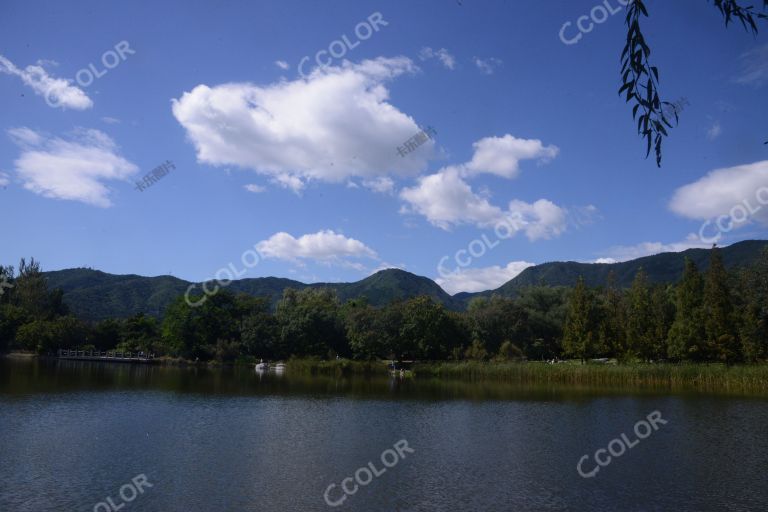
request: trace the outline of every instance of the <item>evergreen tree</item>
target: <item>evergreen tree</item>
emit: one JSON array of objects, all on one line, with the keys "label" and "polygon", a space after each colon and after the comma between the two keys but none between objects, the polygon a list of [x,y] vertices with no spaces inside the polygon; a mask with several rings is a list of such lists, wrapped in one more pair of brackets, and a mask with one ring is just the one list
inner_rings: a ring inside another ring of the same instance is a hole
[{"label": "evergreen tree", "polygon": [[666,359],[668,352],[668,341],[669,333],[675,317],[675,307],[672,298],[670,297],[672,288],[664,285],[658,285],[653,287],[651,294],[651,315],[652,359],[656,360],[661,359]]},{"label": "evergreen tree", "polygon": [[727,363],[733,363],[742,357],[734,322],[730,290],[728,284],[728,275],[725,269],[719,249],[715,245],[710,254],[710,264],[705,278],[703,306],[704,310],[706,345],[711,357]]},{"label": "evergreen tree", "polygon": [[702,301],[703,285],[701,276],[696,265],[689,257],[685,261],[682,281],[676,288],[676,304],[675,319],[670,331],[669,338],[668,354],[671,359],[678,360],[688,360],[701,361],[706,358],[703,318],[703,305]]},{"label": "evergreen tree", "polygon": [[596,311],[593,293],[586,287],[585,280],[581,276],[569,297],[563,337],[563,348],[566,356],[579,358],[583,360],[600,355],[600,345],[596,322]]},{"label": "evergreen tree", "polygon": [[636,275],[629,293],[627,323],[627,334],[628,348],[627,357],[637,356],[647,361],[656,357],[654,343],[651,296],[646,274],[641,268]]},{"label": "evergreen tree", "polygon": [[741,299],[740,309],[741,313],[739,331],[742,352],[746,361],[753,362],[768,357],[768,249],[765,249],[756,264],[743,270],[740,274],[739,295]]},{"label": "evergreen tree", "polygon": [[626,306],[623,292],[616,284],[616,279],[615,274],[612,270],[608,275],[607,284],[601,296],[600,315],[601,320],[600,325],[600,337],[601,343],[611,355],[618,356],[625,353],[627,349],[626,342]]}]

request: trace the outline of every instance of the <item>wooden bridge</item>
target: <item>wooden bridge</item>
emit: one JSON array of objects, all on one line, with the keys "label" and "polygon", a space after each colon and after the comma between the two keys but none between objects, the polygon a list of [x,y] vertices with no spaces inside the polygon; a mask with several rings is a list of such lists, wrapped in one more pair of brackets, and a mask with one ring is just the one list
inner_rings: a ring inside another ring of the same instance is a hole
[{"label": "wooden bridge", "polygon": [[58,349],[58,359],[93,361],[124,362],[127,363],[151,363],[156,362],[154,353],[148,354],[141,352],[136,353],[130,352],[102,351],[87,351]]}]

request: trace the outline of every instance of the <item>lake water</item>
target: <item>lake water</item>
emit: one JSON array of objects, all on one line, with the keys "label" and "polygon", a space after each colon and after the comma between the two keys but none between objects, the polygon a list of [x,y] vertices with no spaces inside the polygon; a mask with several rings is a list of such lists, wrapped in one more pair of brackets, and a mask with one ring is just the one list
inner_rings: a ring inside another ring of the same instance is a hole
[{"label": "lake water", "polygon": [[[614,393],[419,380],[353,379],[261,376],[247,369],[211,370],[74,362],[0,360],[0,511],[320,511],[343,510],[378,511],[647,511],[768,510],[768,398]],[[582,474],[601,468],[590,478],[581,477],[576,466],[584,455]],[[611,449],[597,457],[605,466],[597,466],[593,457],[598,449]]]}]

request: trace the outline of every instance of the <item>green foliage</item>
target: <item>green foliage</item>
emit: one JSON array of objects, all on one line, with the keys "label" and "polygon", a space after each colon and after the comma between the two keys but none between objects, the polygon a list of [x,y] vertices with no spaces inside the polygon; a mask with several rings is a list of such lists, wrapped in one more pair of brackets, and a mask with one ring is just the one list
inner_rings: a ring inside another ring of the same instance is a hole
[{"label": "green foliage", "polygon": [[563,349],[566,356],[578,358],[582,360],[600,355],[601,348],[598,331],[596,299],[592,291],[588,289],[583,278],[580,278],[575,287],[571,292],[568,299],[568,306],[563,335]]},{"label": "green foliage", "polygon": [[703,311],[707,349],[710,353],[708,359],[716,359],[728,363],[735,363],[739,358],[740,350],[738,346],[738,340],[735,334],[735,323],[730,290],[728,286],[728,276],[720,255],[720,250],[714,246],[711,252],[711,261],[705,277]]},{"label": "green foliage", "polygon": [[[653,148],[657,166],[661,167],[663,138],[669,136],[667,128],[673,128],[672,120],[667,117],[666,112],[673,112],[675,125],[679,122],[678,113],[673,104],[660,99],[659,70],[650,63],[651,49],[647,43],[641,28],[641,20],[648,17],[648,11],[643,0],[630,0],[627,9],[626,23],[627,29],[626,42],[621,55],[622,65],[621,69],[622,85],[619,90],[620,95],[624,94],[628,103],[633,103],[632,111],[633,119],[637,121],[637,130],[639,135],[646,140],[646,159]],[[735,19],[741,22],[745,30],[757,35],[758,29],[756,19],[768,19],[766,15],[755,11],[753,6],[742,6],[735,0],[714,0],[714,4],[724,18],[726,27]],[[768,0],[763,0],[764,8],[768,7]]]},{"label": "green foliage", "polygon": [[524,355],[521,349],[515,345],[509,340],[503,342],[499,348],[498,354],[494,358],[495,361],[500,362],[507,362],[515,360],[519,361],[524,359]]},{"label": "green foliage", "polygon": [[[675,254],[643,259],[654,271],[638,270],[628,291],[616,284],[627,277],[608,278],[608,286],[594,287],[581,277],[574,287],[527,286],[518,289],[514,297],[497,294],[475,296],[465,312],[452,311],[440,300],[424,294],[378,307],[360,296],[342,304],[334,287],[308,287],[286,290],[273,312],[271,295],[258,298],[224,289],[192,308],[181,293],[169,306],[161,324],[153,316],[140,314],[85,324],[64,309],[59,292],[48,289],[36,262],[22,263],[18,277],[9,266],[0,271],[12,285],[0,298],[0,350],[24,349],[49,354],[60,348],[142,351],[184,359],[230,363],[240,360],[302,358],[358,359],[378,366],[381,360],[481,361],[546,360],[574,357],[584,360],[600,357],[615,358],[622,362],[641,360],[658,362],[666,357],[676,361],[715,362],[763,361],[768,355],[768,249],[758,257],[752,255],[758,246],[755,242],[707,251],[706,274],[704,280],[693,257],[682,261],[682,280],[675,285],[653,284],[650,276],[659,274],[657,265]],[[729,262],[753,262],[728,273]],[[340,363],[327,368],[347,368]],[[635,267],[612,267],[624,271]]]},{"label": "green foliage", "polygon": [[474,339],[471,344],[466,350],[464,354],[465,359],[475,361],[483,361],[487,360],[488,356],[488,352],[485,347],[485,345],[481,340]]},{"label": "green foliage", "polygon": [[283,297],[277,306],[276,317],[280,326],[280,350],[283,355],[302,355],[323,357],[331,350],[338,354],[349,355],[349,350],[340,316],[340,304],[335,291],[328,289],[314,289],[308,288],[300,291],[289,289],[285,291]]},{"label": "green foliage", "polygon": [[703,289],[702,279],[693,260],[687,259],[682,281],[677,290],[675,319],[669,334],[668,356],[675,361],[686,360],[701,361],[706,359],[707,355],[704,342],[704,332],[703,303],[702,299]]},{"label": "green foliage", "polygon": [[434,360],[445,359],[450,353],[450,348],[456,341],[457,330],[441,304],[434,302],[430,297],[417,297],[405,302],[403,309],[403,322],[400,333],[403,345],[409,348],[405,355],[418,359]]},{"label": "green foliage", "polygon": [[263,359],[279,358],[283,355],[280,350],[279,341],[279,325],[276,318],[270,312],[269,300],[261,297],[254,302],[251,313],[245,317],[240,330],[241,334],[242,350],[245,354]]},{"label": "green foliage", "polygon": [[490,298],[480,297],[473,299],[470,303],[467,313],[472,341],[482,340],[490,353],[497,353],[505,341],[515,340],[519,343],[529,338],[528,325],[528,317],[526,311],[513,300],[495,295]]},{"label": "green foliage", "polygon": [[42,354],[54,354],[58,349],[73,347],[81,344],[86,332],[86,326],[78,319],[72,316],[64,316],[49,320],[37,320],[21,325],[16,332],[16,342],[20,348]]},{"label": "green foliage", "polygon": [[651,296],[646,275],[640,268],[629,292],[628,303],[627,328],[626,332],[628,343],[624,357],[631,358],[635,356],[647,361],[660,357],[654,343],[654,335],[653,330],[654,326]]}]

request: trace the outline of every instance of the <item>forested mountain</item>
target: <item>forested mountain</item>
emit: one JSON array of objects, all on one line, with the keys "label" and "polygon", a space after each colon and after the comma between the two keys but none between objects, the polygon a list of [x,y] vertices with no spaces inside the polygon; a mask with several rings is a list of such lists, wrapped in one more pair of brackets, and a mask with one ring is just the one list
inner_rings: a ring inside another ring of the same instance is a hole
[{"label": "forested mountain", "polygon": [[[711,251],[707,249],[690,249],[685,251],[674,253],[664,253],[619,263],[605,264],[594,264],[571,262],[557,262],[547,263],[528,268],[515,278],[492,292],[505,296],[515,296],[519,290],[528,286],[575,286],[579,278],[583,276],[586,286],[603,286],[607,283],[609,274],[613,274],[616,286],[623,288],[630,288],[638,271],[642,268],[651,284],[674,283],[681,279],[686,258],[690,258],[700,270],[707,270]],[[729,269],[754,263],[761,254],[763,248],[768,247],[768,241],[751,240],[737,243],[720,249],[725,266]]]},{"label": "forested mountain", "polygon": [[[547,263],[528,268],[518,276],[496,290],[474,294],[462,293],[451,297],[431,279],[395,269],[384,270],[355,283],[315,283],[310,285],[289,279],[270,277],[235,280],[226,288],[232,292],[270,298],[272,305],[278,301],[285,289],[328,288],[334,289],[341,301],[365,297],[371,305],[378,307],[386,305],[395,300],[427,296],[453,310],[463,310],[472,297],[498,295],[513,297],[528,286],[574,286],[582,276],[587,286],[601,286],[606,284],[609,274],[614,274],[616,287],[629,288],[640,267],[644,270],[650,283],[673,283],[681,280],[686,256],[704,271],[709,260],[709,250],[693,249],[679,253],[666,253],[614,264],[591,264],[572,262]],[[171,301],[186,292],[191,283],[171,276],[146,277],[135,275],[114,275],[91,269],[77,268],[44,273],[51,289],[61,288],[64,293],[64,301],[77,316],[90,320],[126,317],[141,313],[160,318]],[[767,241],[745,241],[721,249],[724,265],[729,269],[751,264],[758,258]]]}]

